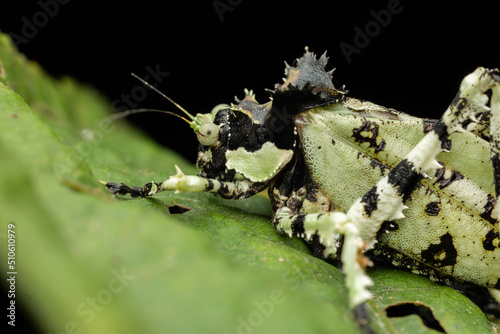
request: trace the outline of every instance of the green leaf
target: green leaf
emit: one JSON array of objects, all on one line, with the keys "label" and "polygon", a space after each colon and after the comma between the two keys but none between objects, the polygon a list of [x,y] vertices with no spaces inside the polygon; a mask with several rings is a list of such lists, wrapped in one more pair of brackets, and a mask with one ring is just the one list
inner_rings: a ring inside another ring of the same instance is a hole
[{"label": "green leaf", "polygon": [[[186,173],[196,173],[196,169],[176,154],[160,147],[136,130],[121,122],[109,123],[110,103],[93,90],[66,78],[55,80],[15,51],[7,35],[0,35],[0,155],[0,201],[1,241],[6,245],[8,224],[15,224],[15,268],[8,268],[6,251],[2,252],[2,273],[16,271],[16,302],[24,304],[43,332],[127,333],[358,333],[352,314],[347,305],[347,293],[341,272],[332,265],[313,257],[301,240],[278,234],[269,221],[269,202],[259,196],[247,201],[225,201],[207,194],[163,193],[148,199],[113,198],[97,180],[124,182],[131,185],[141,185],[152,180],[159,181],[175,173],[174,164],[178,164]],[[429,308],[444,329],[450,332],[492,333],[492,325],[475,305],[451,288],[435,285],[425,278],[392,269],[378,268],[370,272],[375,282],[374,299],[370,304],[373,326],[379,333],[410,333],[430,331],[417,315],[388,319],[385,308],[403,303],[418,303]],[[172,205],[191,209],[181,214],[169,214]],[[193,135],[187,128],[186,135]]]}]

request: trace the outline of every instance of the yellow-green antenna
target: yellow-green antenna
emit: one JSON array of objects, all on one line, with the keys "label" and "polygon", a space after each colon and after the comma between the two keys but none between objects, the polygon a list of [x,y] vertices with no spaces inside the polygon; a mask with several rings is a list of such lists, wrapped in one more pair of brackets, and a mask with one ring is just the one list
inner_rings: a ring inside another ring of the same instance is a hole
[{"label": "yellow-green antenna", "polygon": [[183,112],[193,121],[195,120],[195,116],[194,118],[190,113],[177,103],[160,91],[146,81],[135,74],[133,73],[130,74],[133,76],[144,84],[165,98],[173,104],[180,110]]}]

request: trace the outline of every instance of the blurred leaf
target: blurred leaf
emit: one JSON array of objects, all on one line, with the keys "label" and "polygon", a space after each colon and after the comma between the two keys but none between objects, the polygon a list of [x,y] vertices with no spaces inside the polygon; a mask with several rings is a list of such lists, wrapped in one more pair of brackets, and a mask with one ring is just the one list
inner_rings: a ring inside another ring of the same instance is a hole
[{"label": "blurred leaf", "polygon": [[[2,224],[2,245],[6,240],[7,223],[16,224],[16,301],[26,306],[43,331],[55,333],[80,329],[85,333],[352,333],[358,332],[347,304],[347,295],[341,272],[333,266],[314,257],[300,240],[277,234],[269,220],[270,205],[266,199],[256,197],[247,201],[224,201],[209,194],[163,193],[148,199],[112,198],[97,180],[124,182],[130,185],[141,185],[151,180],[160,181],[174,173],[174,164],[178,164],[186,173],[196,173],[195,169],[176,154],[162,148],[122,122],[110,123],[107,118],[111,111],[110,104],[94,91],[67,78],[56,80],[46,75],[35,63],[29,62],[16,52],[6,35],[0,35],[0,169],[0,220]],[[372,269],[375,299],[370,303],[374,328],[381,333],[422,333],[430,331],[417,315],[389,319],[384,310],[389,306],[402,303],[419,303],[429,308],[442,327],[451,332],[492,333],[491,325],[481,311],[466,298],[450,288],[433,284],[425,278],[392,269]],[[182,214],[170,215],[168,207],[173,205],[180,205],[191,209]],[[2,272],[6,274],[6,255],[2,255]]]}]

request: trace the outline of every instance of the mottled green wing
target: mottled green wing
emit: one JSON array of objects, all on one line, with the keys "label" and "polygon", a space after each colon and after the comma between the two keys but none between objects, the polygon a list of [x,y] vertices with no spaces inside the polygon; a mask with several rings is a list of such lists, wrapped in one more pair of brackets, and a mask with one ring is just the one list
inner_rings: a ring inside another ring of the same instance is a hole
[{"label": "mottled green wing", "polygon": [[342,212],[348,210],[355,200],[363,195],[375,185],[377,181],[398,163],[421,139],[424,135],[424,128],[420,119],[390,110],[380,108],[374,112],[374,105],[366,102],[360,102],[356,109],[350,108],[353,103],[351,98],[348,104],[341,103],[319,108],[312,109],[299,115],[296,120],[298,130],[301,140],[306,161],[315,181]]},{"label": "mottled green wing", "polygon": [[[456,277],[485,286],[497,285],[500,268],[500,250],[486,251],[483,245],[484,238],[492,230],[491,207],[493,175],[489,157],[489,144],[472,133],[460,133],[451,138],[451,152],[441,154],[437,159],[443,163],[443,168],[428,172],[432,178],[423,180],[417,184],[411,196],[406,202],[408,209],[404,211],[406,217],[394,223],[394,230],[380,237],[380,241],[410,257]],[[337,209],[346,212],[354,202],[372,188],[380,178],[388,173],[423,137],[433,123],[369,103],[352,99],[347,102],[310,110],[299,115],[296,121],[307,165],[316,184],[326,193]]]}]

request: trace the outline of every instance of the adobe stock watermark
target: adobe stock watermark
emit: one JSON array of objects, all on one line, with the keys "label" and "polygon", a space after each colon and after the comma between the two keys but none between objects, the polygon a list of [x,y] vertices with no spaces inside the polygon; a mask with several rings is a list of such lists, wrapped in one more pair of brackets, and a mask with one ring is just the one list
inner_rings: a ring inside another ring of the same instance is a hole
[{"label": "adobe stock watermark", "polygon": [[223,22],[225,18],[225,16],[227,12],[231,12],[244,1],[242,0],[213,0],[212,4],[221,22]]},{"label": "adobe stock watermark", "polygon": [[56,16],[59,12],[60,6],[68,4],[71,0],[39,0],[37,3],[40,9],[31,15],[31,17],[24,16],[21,18],[22,26],[19,34],[10,31],[9,34],[16,46],[29,43],[29,41],[36,37],[40,30],[48,24],[50,20]]},{"label": "adobe stock watermark", "polygon": [[[105,135],[111,132],[114,128],[113,123],[116,118],[116,113],[101,120],[92,128],[82,130],[80,134],[80,140],[72,146],[76,154],[67,154],[64,161],[53,161],[53,169],[59,180],[63,180],[64,176],[71,172],[83,161],[85,157],[90,155],[98,145],[102,143]],[[145,100],[148,94],[152,89],[141,84],[143,83],[138,83],[127,93],[122,93],[119,98],[112,101],[111,106],[115,111],[125,111],[137,107],[139,102]],[[158,86],[170,73],[160,70],[160,64],[156,64],[154,67],[146,66],[145,69],[146,74],[142,78],[148,82],[154,87]]]},{"label": "adobe stock watermark", "polygon": [[96,293],[95,296],[90,296],[86,298],[86,300],[77,305],[75,311],[77,316],[81,318],[80,320],[71,320],[66,322],[62,331],[54,332],[49,332],[49,334],[75,334],[82,333],[82,322],[88,324],[92,322],[96,317],[98,313],[103,311],[107,305],[111,303],[116,295],[122,292],[128,286],[130,281],[132,281],[136,278],[126,272],[125,268],[121,268],[121,271],[115,270],[111,270],[112,277],[108,282],[107,286]]},{"label": "adobe stock watermark", "polygon": [[[119,98],[112,101],[111,105],[114,110],[121,111],[125,111],[133,108],[137,108],[139,102],[143,101],[147,98],[148,94],[152,89],[139,83],[131,89],[129,93],[122,93]],[[163,82],[165,78],[169,76],[169,72],[165,72],[160,69],[160,64],[156,64],[154,68],[146,66],[145,70],[147,74],[141,78],[146,81],[154,87],[157,88],[158,85]]]},{"label": "adobe stock watermark", "polygon": [[357,26],[353,27],[355,33],[352,44],[348,43],[344,41],[339,44],[339,46],[348,64],[352,61],[352,57],[354,54],[358,54],[370,44],[373,38],[377,37],[381,33],[382,29],[387,27],[391,23],[393,16],[401,13],[404,8],[400,1],[401,0],[389,0],[386,9],[382,9],[377,11],[371,9],[370,14],[373,19],[369,21],[361,28]]},{"label": "adobe stock watermark", "polygon": [[286,298],[281,290],[275,289],[270,294],[269,298],[262,300],[253,300],[253,311],[249,313],[246,317],[237,317],[238,324],[235,332],[225,332],[225,334],[235,333],[238,334],[252,334],[255,328],[257,328],[261,326],[265,323],[265,319],[270,317],[274,313],[276,306],[281,304],[285,302]]}]

